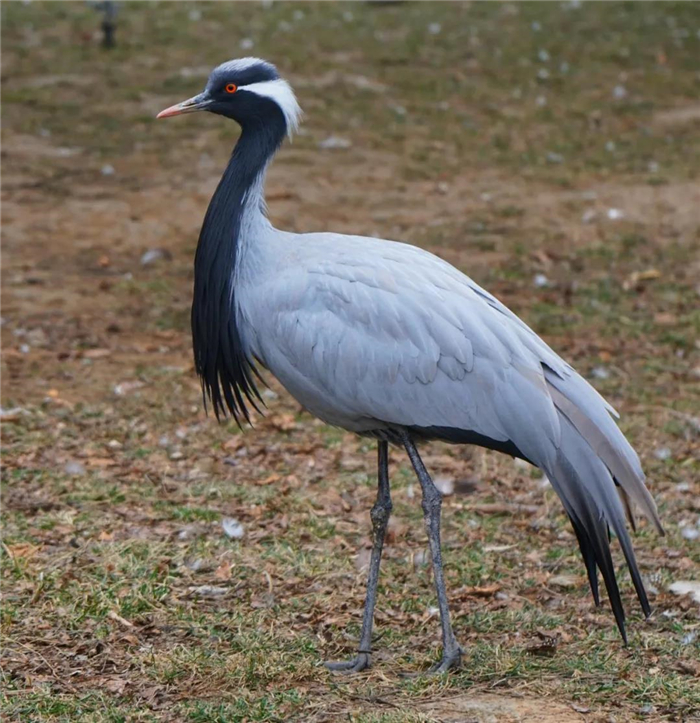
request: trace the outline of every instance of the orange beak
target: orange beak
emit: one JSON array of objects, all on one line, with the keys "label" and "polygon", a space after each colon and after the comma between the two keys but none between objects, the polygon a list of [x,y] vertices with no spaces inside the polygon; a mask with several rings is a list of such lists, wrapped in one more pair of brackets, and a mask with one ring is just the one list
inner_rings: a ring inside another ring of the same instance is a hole
[{"label": "orange beak", "polygon": [[210,98],[204,93],[200,94],[182,102],[169,107],[161,111],[156,117],[158,119],[189,113],[206,110],[210,103]]}]

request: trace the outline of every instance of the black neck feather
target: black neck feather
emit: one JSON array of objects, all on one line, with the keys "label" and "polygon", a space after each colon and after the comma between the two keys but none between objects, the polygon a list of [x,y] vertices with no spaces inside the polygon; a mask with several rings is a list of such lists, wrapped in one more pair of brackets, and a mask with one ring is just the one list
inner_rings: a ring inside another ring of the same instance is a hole
[{"label": "black neck feather", "polygon": [[191,318],[195,367],[201,379],[205,401],[209,398],[218,419],[230,412],[240,426],[242,417],[249,422],[248,403],[256,408],[256,399],[261,400],[253,377],[258,374],[249,355],[237,321],[235,277],[237,266],[241,261],[241,231],[244,214],[264,214],[262,193],[256,193],[254,189],[261,188],[265,167],[283,140],[286,130],[285,120],[274,103],[276,110],[272,109],[265,119],[260,118],[244,125],[242,134],[209,205],[201,230],[195,257],[194,290]]}]

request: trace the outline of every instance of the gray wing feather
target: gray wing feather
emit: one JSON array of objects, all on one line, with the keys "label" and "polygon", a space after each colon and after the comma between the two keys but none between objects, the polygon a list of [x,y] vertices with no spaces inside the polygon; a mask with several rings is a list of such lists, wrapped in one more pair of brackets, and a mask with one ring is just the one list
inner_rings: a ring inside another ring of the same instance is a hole
[{"label": "gray wing feather", "polygon": [[[586,393],[588,385],[579,375],[573,375],[567,379],[562,379],[545,369],[550,395],[558,409],[572,424],[610,471],[620,486],[624,503],[628,512],[628,517],[632,517],[632,510],[629,500],[634,501],[662,535],[663,531],[654,500],[644,484],[644,475],[638,457],[610,416]],[[630,521],[634,524],[633,517]]]},{"label": "gray wing feather", "polygon": [[545,468],[554,488],[560,497],[574,525],[584,559],[588,567],[591,586],[596,597],[595,569],[591,570],[590,562],[595,562],[603,576],[617,624],[623,637],[626,641],[624,612],[610,554],[608,527],[612,528],[619,541],[629,568],[631,577],[644,612],[648,616],[651,611],[638,568],[630,539],[624,524],[624,513],[609,470],[569,420],[562,416],[562,444],[555,463]]}]

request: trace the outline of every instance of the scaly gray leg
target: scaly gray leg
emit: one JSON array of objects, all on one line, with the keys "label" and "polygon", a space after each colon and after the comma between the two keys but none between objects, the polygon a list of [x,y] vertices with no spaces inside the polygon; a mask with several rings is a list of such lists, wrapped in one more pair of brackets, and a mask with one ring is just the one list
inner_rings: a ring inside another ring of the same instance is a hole
[{"label": "scaly gray leg", "polygon": [[378,491],[376,501],[371,511],[371,516],[373,535],[373,543],[368,578],[361,635],[357,656],[349,661],[331,662],[326,662],[325,666],[330,670],[344,672],[358,672],[371,666],[371,639],[373,623],[373,616],[376,599],[380,564],[385,537],[392,508],[388,471],[388,442],[380,441],[378,445]]},{"label": "scaly gray leg", "polygon": [[443,653],[441,662],[432,668],[431,672],[441,673],[460,665],[462,651],[456,639],[452,628],[446,593],[441,553],[440,534],[440,517],[442,497],[440,492],[435,486],[420,457],[417,449],[408,434],[403,432],[401,438],[420,483],[422,491],[422,505],[429,542],[442,629]]}]

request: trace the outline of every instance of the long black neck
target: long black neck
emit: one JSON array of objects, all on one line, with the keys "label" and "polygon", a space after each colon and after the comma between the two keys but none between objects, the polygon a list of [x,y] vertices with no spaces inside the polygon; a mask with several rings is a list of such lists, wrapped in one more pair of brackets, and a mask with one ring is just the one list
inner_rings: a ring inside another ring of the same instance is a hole
[{"label": "long black neck", "polygon": [[237,323],[235,277],[242,255],[242,223],[247,214],[264,214],[262,190],[263,176],[267,164],[283,140],[286,128],[283,118],[275,122],[254,121],[246,125],[210,203],[203,223],[195,256],[194,291],[191,318],[195,367],[201,379],[204,395],[210,399],[217,417],[226,416],[228,410],[239,424],[242,416],[249,422],[248,402],[256,407],[255,398],[260,398],[254,379],[255,369],[249,357]]}]

